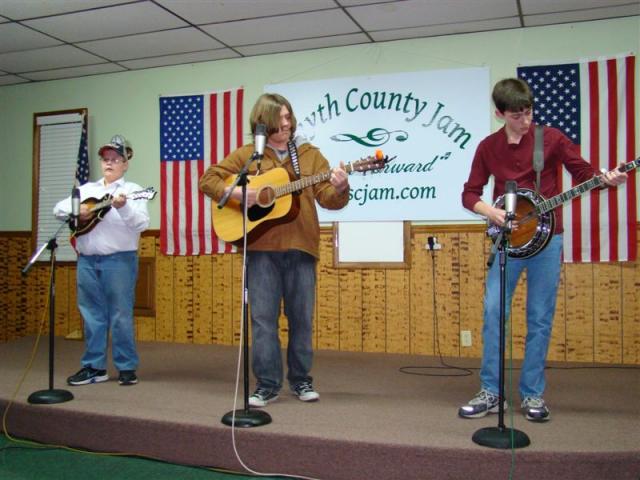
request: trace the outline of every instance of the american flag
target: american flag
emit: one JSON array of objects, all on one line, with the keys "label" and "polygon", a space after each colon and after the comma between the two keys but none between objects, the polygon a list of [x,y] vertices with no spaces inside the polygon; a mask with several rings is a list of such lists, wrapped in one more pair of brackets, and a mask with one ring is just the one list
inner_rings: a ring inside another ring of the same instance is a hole
[{"label": "american flag", "polygon": [[167,255],[192,255],[236,252],[235,247],[217,238],[211,224],[211,200],[198,190],[198,180],[211,164],[216,164],[232,151],[243,144],[243,88],[228,91],[194,95],[164,96],[160,98],[161,207],[161,252]]},{"label": "american flag", "polygon": [[[575,143],[582,156],[599,170],[612,170],[620,164],[635,160],[635,56],[622,57],[566,64],[518,67],[518,76],[528,82],[534,95],[534,122],[559,128]],[[626,183],[616,188],[596,189],[563,205],[564,229],[564,262],[577,262],[632,261],[636,259],[636,172],[632,170]],[[562,169],[562,190],[566,191],[575,186],[569,173]]]},{"label": "american flag", "polygon": [[82,128],[79,147],[76,170],[76,179],[79,185],[81,185],[88,182],[89,178],[89,168],[88,145],[88,133],[87,116],[85,113],[82,117]]}]

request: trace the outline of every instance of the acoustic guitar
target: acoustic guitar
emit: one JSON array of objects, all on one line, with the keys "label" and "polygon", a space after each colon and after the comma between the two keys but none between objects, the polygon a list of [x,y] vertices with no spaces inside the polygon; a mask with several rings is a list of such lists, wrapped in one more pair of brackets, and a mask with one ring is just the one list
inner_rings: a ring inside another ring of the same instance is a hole
[{"label": "acoustic guitar", "polygon": [[[247,209],[247,234],[262,224],[281,219],[291,212],[294,213],[297,206],[292,194],[316,184],[330,179],[331,171],[325,172],[291,181],[288,172],[283,168],[279,167],[267,171],[260,175],[254,176],[248,176],[251,188],[257,188],[257,197],[256,204]],[[244,210],[241,203],[230,198],[226,205],[221,209],[217,208],[217,202],[213,200],[212,221],[217,237],[227,242],[233,242],[243,238],[243,222]],[[380,170],[395,157],[390,159],[383,155],[381,151],[377,151],[375,155],[345,165],[345,170],[349,175],[353,172],[364,172]],[[238,175],[232,175],[225,180],[226,186],[231,186]]]},{"label": "acoustic guitar", "polygon": [[[518,227],[510,233],[510,245],[507,252],[510,257],[517,258],[529,258],[542,251],[548,244],[553,234],[555,225],[555,215],[553,211],[556,207],[573,199],[591,190],[605,185],[603,177],[599,175],[549,199],[545,199],[541,194],[529,189],[518,189],[516,193],[517,198],[515,219],[518,223]],[[494,241],[500,233],[501,227],[488,221],[487,235]],[[617,168],[621,172],[625,173],[640,166],[640,156],[638,158]],[[504,195],[500,195],[494,203],[494,207],[504,208]]]},{"label": "acoustic guitar", "polygon": [[[72,221],[69,224],[71,231],[71,238],[78,237],[90,232],[98,224],[111,208],[114,198],[112,194],[106,194],[100,199],[93,197],[88,198],[82,201],[80,205],[87,205],[91,214],[90,218],[84,221],[78,220],[78,228],[74,228]],[[153,186],[148,188],[127,194],[126,198],[132,200],[144,199],[149,200],[153,199],[157,193]]]}]

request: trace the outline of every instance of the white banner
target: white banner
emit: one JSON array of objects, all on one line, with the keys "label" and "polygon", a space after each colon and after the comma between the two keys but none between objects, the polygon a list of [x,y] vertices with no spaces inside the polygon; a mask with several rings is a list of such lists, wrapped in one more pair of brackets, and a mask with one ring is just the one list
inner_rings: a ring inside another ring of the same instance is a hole
[{"label": "white banner", "polygon": [[380,173],[355,174],[350,175],[351,197],[348,206],[338,211],[329,211],[319,208],[320,221],[382,221],[401,220],[424,221],[464,221],[478,219],[461,206],[461,191],[469,173],[474,153],[479,142],[490,133],[489,69],[485,68],[458,69],[333,79],[283,84],[266,85],[265,91],[282,94],[291,102],[298,124],[298,131],[319,147],[334,167],[342,160],[346,163],[374,154],[378,148],[390,157],[397,156]]}]

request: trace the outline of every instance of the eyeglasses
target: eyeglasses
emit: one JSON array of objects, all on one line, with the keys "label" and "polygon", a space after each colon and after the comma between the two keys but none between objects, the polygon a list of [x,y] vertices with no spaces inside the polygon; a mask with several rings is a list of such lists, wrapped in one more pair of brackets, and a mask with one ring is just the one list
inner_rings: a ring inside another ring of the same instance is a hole
[{"label": "eyeglasses", "polygon": [[113,158],[109,159],[105,158],[101,158],[102,162],[108,164],[108,163],[119,164],[124,163],[127,161],[124,159],[119,157],[117,158]]}]

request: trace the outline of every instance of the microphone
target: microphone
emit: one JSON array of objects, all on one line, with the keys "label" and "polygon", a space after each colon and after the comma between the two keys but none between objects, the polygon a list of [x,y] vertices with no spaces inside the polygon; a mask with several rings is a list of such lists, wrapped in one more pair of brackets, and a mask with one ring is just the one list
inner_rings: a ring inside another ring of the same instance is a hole
[{"label": "microphone", "polygon": [[71,201],[71,205],[72,209],[71,214],[71,218],[73,225],[74,230],[77,230],[79,222],[80,208],[80,191],[78,187],[76,182],[72,188]]},{"label": "microphone", "polygon": [[515,218],[516,213],[517,195],[517,185],[515,181],[511,180],[505,182],[504,207],[506,213],[505,218],[505,226],[510,232],[512,220]]},{"label": "microphone", "polygon": [[264,154],[264,150],[266,142],[266,128],[265,124],[257,124],[255,132],[254,143],[255,150],[254,155],[257,158],[263,158]]}]

